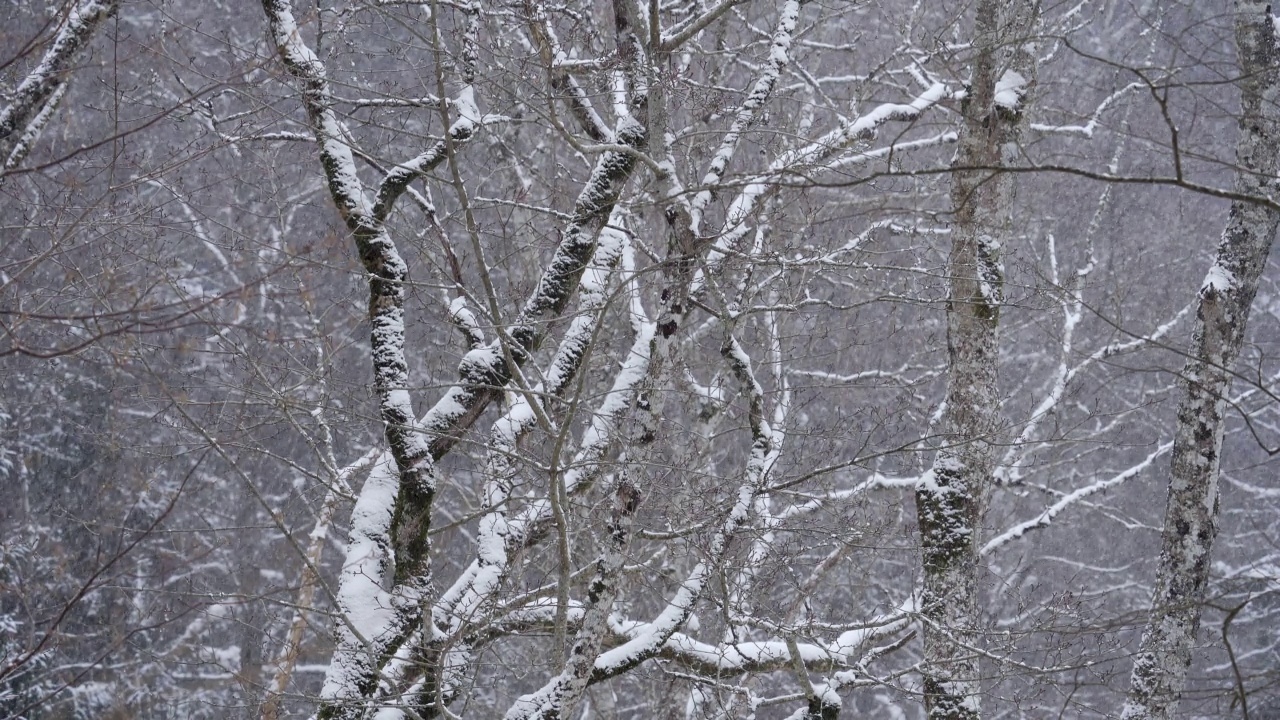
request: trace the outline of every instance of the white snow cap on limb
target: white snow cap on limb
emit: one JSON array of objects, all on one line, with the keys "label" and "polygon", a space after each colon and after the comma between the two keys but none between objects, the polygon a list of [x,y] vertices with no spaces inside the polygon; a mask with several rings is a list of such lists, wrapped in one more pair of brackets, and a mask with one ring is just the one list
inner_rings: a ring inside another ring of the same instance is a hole
[{"label": "white snow cap on limb", "polygon": [[1234,274],[1228,269],[1224,267],[1219,262],[1215,262],[1211,267],[1202,283],[1201,293],[1213,292],[1222,293],[1228,292],[1236,287],[1237,281]]},{"label": "white snow cap on limb", "polygon": [[994,101],[996,105],[1015,112],[1019,110],[1021,101],[1025,94],[1028,82],[1023,75],[1013,70],[1006,70],[996,84],[995,89]]}]

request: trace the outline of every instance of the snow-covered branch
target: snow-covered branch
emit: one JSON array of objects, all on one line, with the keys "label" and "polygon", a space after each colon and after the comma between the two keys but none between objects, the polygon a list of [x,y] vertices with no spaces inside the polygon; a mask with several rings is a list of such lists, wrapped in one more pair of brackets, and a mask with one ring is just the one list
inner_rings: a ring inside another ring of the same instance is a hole
[{"label": "snow-covered branch", "polygon": [[[934,83],[909,103],[885,103],[851,121],[847,121],[814,141],[783,153],[770,163],[768,171],[749,180],[731,203],[721,230],[706,260],[707,272],[714,274],[728,252],[740,250],[740,244],[748,231],[750,218],[766,195],[790,174],[812,168],[825,162],[859,140],[868,140],[874,137],[880,127],[889,122],[910,122],[919,119],[924,112],[949,96],[948,87],[942,83]],[[695,282],[695,293],[703,281],[700,279]]]},{"label": "snow-covered branch", "polygon": [[693,199],[690,210],[692,232],[696,234],[700,231],[703,212],[712,198],[713,189],[721,183],[729,163],[737,150],[741,136],[769,97],[781,71],[789,61],[789,52],[793,35],[799,18],[801,5],[798,0],[786,0],[782,5],[778,25],[771,42],[769,57],[760,74],[738,110],[729,128],[722,138],[719,146],[701,182],[702,188]]},{"label": "snow-covered branch", "polygon": [[1029,128],[1037,132],[1058,134],[1073,135],[1091,139],[1098,126],[1103,113],[1124,96],[1134,90],[1148,87],[1141,83],[1130,83],[1111,94],[1100,103],[1084,125],[1050,125],[1039,123],[1029,123]]},{"label": "snow-covered branch", "polygon": [[75,0],[40,61],[23,79],[13,91],[9,102],[0,113],[0,158],[4,159],[1,174],[18,166],[32,148],[66,91],[69,74],[82,50],[86,47],[103,22],[115,13],[119,4],[118,0]]},{"label": "snow-covered branch", "polygon": [[1024,536],[1031,531],[1049,526],[1056,516],[1069,507],[1090,496],[1117,486],[1138,476],[1156,460],[1171,449],[1173,443],[1165,443],[1148,455],[1143,461],[1112,477],[1095,482],[1065,494],[1059,500],[1032,519],[1019,523],[991,539],[981,548],[980,555],[987,555]]}]

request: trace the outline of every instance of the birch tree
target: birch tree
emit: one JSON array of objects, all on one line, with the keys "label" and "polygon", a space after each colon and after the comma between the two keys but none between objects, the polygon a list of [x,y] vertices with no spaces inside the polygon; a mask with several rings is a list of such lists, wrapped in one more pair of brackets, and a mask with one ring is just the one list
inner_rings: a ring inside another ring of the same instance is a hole
[{"label": "birch tree", "polygon": [[1000,312],[1004,279],[1000,247],[1009,240],[1013,179],[999,171],[1014,159],[1025,97],[1034,84],[1034,54],[1029,41],[1039,5],[1031,2],[1008,3],[983,1],[976,7],[973,72],[960,109],[963,116],[952,189],[955,216],[951,252],[947,266],[949,285],[947,304],[948,386],[939,426],[942,443],[930,472],[915,491],[924,575],[921,613],[925,623],[925,700],[929,718],[979,718],[979,661],[970,648],[976,638],[979,529],[984,504],[995,475],[994,449],[1002,427],[998,385]]},{"label": "birch tree", "polygon": [[[748,223],[775,177],[797,165],[828,162],[856,142],[871,139],[881,124],[913,120],[943,97],[945,84],[927,81],[913,102],[882,105],[813,142],[785,153],[734,201],[716,243],[699,240],[705,212],[748,125],[762,110],[784,68],[800,13],[799,3],[781,5],[768,57],[702,177],[705,190],[689,199],[669,148],[675,132],[659,73],[682,44],[688,42],[730,6],[691,16],[664,32],[652,21],[647,33],[635,9],[620,3],[613,8],[614,47],[623,67],[612,79],[612,128],[555,65],[565,58],[550,20],[535,7],[528,18],[530,40],[555,88],[568,89],[567,108],[588,142],[600,143],[602,154],[567,219],[557,247],[524,307],[505,323],[477,235],[458,159],[472,133],[486,122],[474,94],[481,8],[463,9],[460,91],[449,103],[460,115],[432,155],[401,163],[385,174],[372,206],[365,198],[348,133],[336,115],[322,61],[304,44],[289,6],[270,2],[263,5],[282,61],[304,88],[303,100],[332,193],[375,280],[372,351],[392,455],[376,464],[354,511],[351,543],[339,591],[339,646],[325,686],[321,717],[358,717],[365,703],[405,703],[416,712],[431,714],[455,700],[472,663],[479,629],[501,620],[497,592],[510,578],[512,559],[537,542],[558,543],[561,559],[557,604],[546,609],[558,639],[576,633],[558,674],[539,691],[519,699],[507,713],[513,717],[561,716],[580,703],[585,688],[630,670],[672,648],[671,641],[722,568],[732,541],[765,505],[764,492],[781,446],[787,407],[785,381],[773,390],[782,394],[771,412],[752,360],[734,334],[736,312],[730,309],[711,324],[725,326],[721,355],[747,397],[751,450],[739,485],[722,517],[710,519],[710,546],[652,622],[625,621],[612,615],[630,520],[643,495],[643,484],[608,472],[607,494],[618,498],[585,605],[571,600],[567,500],[586,493],[598,479],[618,429],[637,422],[644,428],[626,455],[648,454],[667,383],[682,374],[681,329],[694,298],[720,305],[711,293],[727,254],[743,252]],[[395,249],[384,223],[397,196],[415,179],[446,160],[483,289],[472,296],[488,319],[477,326],[462,292],[449,309],[472,346],[461,367],[462,384],[449,391],[417,426],[408,412],[403,341],[403,263],[380,260]],[[644,161],[662,187],[669,237],[656,321],[649,321],[638,296],[626,305],[635,336],[618,375],[564,472],[552,454],[549,496],[511,517],[513,458],[522,437],[535,429],[554,434],[556,450],[568,440],[543,396],[576,406],[570,389],[608,304],[599,305],[618,268],[632,267],[631,223],[616,204],[639,159]],[[433,599],[427,517],[435,491],[430,466],[498,395],[489,388],[508,384],[508,407],[494,426],[476,559],[451,586]],[[542,343],[545,321],[562,316],[576,293],[581,308],[535,385],[521,368]],[[834,688],[817,691],[805,680],[813,713],[839,707]],[[864,644],[846,639],[814,656],[815,662],[844,657]],[[754,661],[758,669],[797,663],[801,656],[773,655]],[[704,274],[693,271],[709,252],[712,263]],[[495,327],[495,339],[483,342],[483,327]]]},{"label": "birch tree", "polygon": [[1219,488],[1225,420],[1233,368],[1244,341],[1246,325],[1280,219],[1279,210],[1261,203],[1273,199],[1276,173],[1280,170],[1280,123],[1275,100],[1280,88],[1280,51],[1269,4],[1238,2],[1233,5],[1237,55],[1242,77],[1235,191],[1256,201],[1234,201],[1213,262],[1200,289],[1192,345],[1182,375],[1186,393],[1179,403],[1156,586],[1122,718],[1169,718],[1175,714],[1185,683],[1200,625],[1213,547],[1219,526]]}]

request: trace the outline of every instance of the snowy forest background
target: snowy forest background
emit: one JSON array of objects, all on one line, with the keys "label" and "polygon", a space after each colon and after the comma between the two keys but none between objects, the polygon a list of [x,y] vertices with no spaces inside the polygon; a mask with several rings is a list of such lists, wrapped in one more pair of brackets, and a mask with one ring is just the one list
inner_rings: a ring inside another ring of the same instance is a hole
[{"label": "snowy forest background", "polygon": [[[1280,55],[1269,4],[1156,0],[850,0],[478,0],[9,2],[0,35],[0,718],[376,717],[964,718],[1135,717],[1280,718],[1280,397],[1280,271],[1268,262],[1253,286],[1229,261],[1240,226],[1264,261],[1278,218]],[[1210,453],[1191,522],[1168,499],[1180,441]],[[1223,313],[1241,347],[1204,356],[1219,295],[1240,299],[1253,313]],[[1161,648],[1155,628],[1183,614],[1193,634]],[[1188,561],[1171,541],[1211,539],[1210,561]],[[1189,422],[1221,413],[1221,445]]]}]

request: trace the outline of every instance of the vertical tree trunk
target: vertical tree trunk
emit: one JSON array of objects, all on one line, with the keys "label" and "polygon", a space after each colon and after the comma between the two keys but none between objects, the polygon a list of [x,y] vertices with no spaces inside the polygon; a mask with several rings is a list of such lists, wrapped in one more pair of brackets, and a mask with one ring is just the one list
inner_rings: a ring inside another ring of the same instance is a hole
[{"label": "vertical tree trunk", "polygon": [[1012,195],[1012,177],[998,173],[1013,150],[1024,96],[1033,75],[1034,57],[1023,47],[1037,13],[1035,0],[981,0],[977,7],[973,76],[962,106],[963,120],[953,182],[953,242],[948,262],[949,292],[947,311],[949,382],[940,428],[943,441],[931,471],[915,492],[921,538],[924,587],[921,608],[925,624],[924,690],[926,710],[931,720],[968,720],[980,717],[978,660],[970,649],[975,635],[978,553],[977,534],[983,501],[995,469],[991,441],[999,426],[997,375],[1003,272],[1000,258],[1001,240],[1008,234]]},{"label": "vertical tree trunk", "polygon": [[[1132,720],[1169,718],[1176,708],[1186,681],[1208,578],[1210,553],[1217,532],[1219,471],[1224,428],[1225,395],[1230,386],[1230,369],[1240,350],[1249,313],[1280,217],[1280,213],[1256,203],[1233,201],[1215,259],[1201,287],[1191,354],[1182,374],[1186,392],[1179,406],[1157,579],[1150,613],[1122,717]],[[1268,3],[1248,0],[1237,0],[1235,26],[1242,95],[1235,190],[1239,194],[1273,199],[1280,167],[1280,66],[1280,55]]]}]

